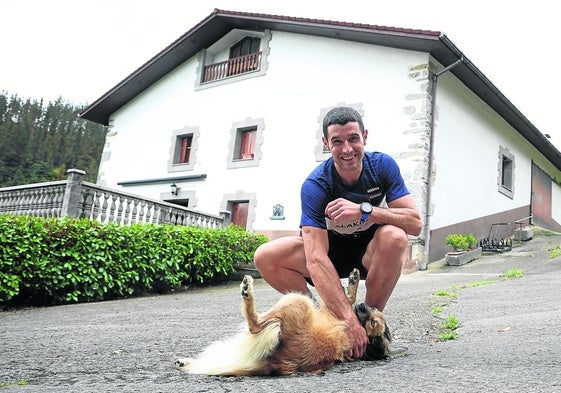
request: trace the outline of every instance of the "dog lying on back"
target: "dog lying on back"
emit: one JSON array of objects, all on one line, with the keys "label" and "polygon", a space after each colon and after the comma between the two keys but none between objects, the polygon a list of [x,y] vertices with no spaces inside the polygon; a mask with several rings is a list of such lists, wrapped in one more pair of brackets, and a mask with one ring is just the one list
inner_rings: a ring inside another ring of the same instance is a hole
[{"label": "dog lying on back", "polygon": [[[258,314],[255,308],[252,276],[245,276],[240,285],[242,300],[242,311],[247,321],[248,330],[226,340],[214,342],[197,357],[177,360],[174,364],[179,368],[193,374],[232,376],[286,374],[305,372],[317,373],[330,368],[336,363],[348,360],[348,354],[351,348],[347,335],[345,322],[339,320],[323,303],[316,307],[311,299],[307,296],[296,293],[284,295],[276,305],[263,314]],[[384,315],[378,310],[361,303],[354,306],[355,313],[365,329],[369,339],[369,345],[363,359],[368,360],[387,359],[391,337]],[[360,278],[359,272],[356,268],[349,276],[347,294],[350,304],[354,304]]]}]

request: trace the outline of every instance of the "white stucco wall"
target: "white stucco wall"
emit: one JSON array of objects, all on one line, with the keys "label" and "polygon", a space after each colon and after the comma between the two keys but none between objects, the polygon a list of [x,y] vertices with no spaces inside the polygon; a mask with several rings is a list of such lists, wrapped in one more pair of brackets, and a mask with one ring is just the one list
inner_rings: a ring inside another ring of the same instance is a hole
[{"label": "white stucco wall", "polygon": [[[537,149],[532,146],[515,130],[476,96],[459,83],[453,75],[447,73],[438,78],[437,99],[437,114],[434,151],[435,174],[432,192],[432,202],[434,206],[434,214],[431,220],[431,230],[529,205],[530,205],[532,160],[545,168],[551,176],[559,176],[559,171],[554,168]],[[501,147],[514,156],[514,193],[512,198],[501,194],[498,190],[499,162],[499,151]]]},{"label": "white stucco wall", "polygon": [[[369,132],[367,149],[387,152],[397,158],[406,180],[415,178],[418,162],[399,156],[405,151],[416,150],[420,135],[408,131],[411,127],[410,114],[405,114],[404,107],[411,105],[411,94],[419,93],[419,83],[408,76],[408,68],[428,62],[426,54],[322,38],[272,31],[267,75],[196,91],[197,58],[190,59],[113,115],[111,134],[107,141],[106,155],[110,158],[102,163],[99,182],[105,186],[118,188],[117,183],[123,181],[201,174],[208,174],[204,181],[177,183],[183,191],[196,191],[196,210],[218,215],[225,195],[239,193],[256,195],[255,221],[251,223],[252,230],[297,230],[300,217],[299,187],[306,176],[318,163],[315,158],[320,110],[340,104],[361,104],[364,114],[364,123]],[[226,166],[232,124],[249,119],[264,119],[262,157],[258,167],[230,169]],[[200,132],[194,171],[167,173],[172,131],[185,127],[198,127]],[[156,199],[169,197],[169,183],[124,188],[130,192]],[[284,206],[285,220],[269,220],[273,206],[278,203]]]}]

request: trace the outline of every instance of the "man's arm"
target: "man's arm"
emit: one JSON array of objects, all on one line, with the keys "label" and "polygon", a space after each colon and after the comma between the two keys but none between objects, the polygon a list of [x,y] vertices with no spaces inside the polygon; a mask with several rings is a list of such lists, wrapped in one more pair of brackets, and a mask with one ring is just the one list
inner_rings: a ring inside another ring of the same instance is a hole
[{"label": "man's arm", "polygon": [[307,268],[316,289],[322,300],[331,311],[341,320],[346,321],[348,335],[352,349],[352,353],[348,356],[357,358],[362,356],[368,343],[368,339],[364,329],[359,322],[346,296],[342,287],[341,282],[333,265],[327,254],[329,246],[328,241],[327,230],[308,226],[302,226],[302,234],[307,264]]},{"label": "man's arm", "polygon": [[[408,235],[417,236],[421,233],[422,223],[419,212],[416,207],[413,199],[410,195],[406,195],[388,203],[388,208],[374,207],[372,212],[369,217],[368,220],[381,225],[386,224],[393,225],[402,228]],[[336,223],[355,220],[359,220],[363,214],[360,211],[360,205],[342,198],[338,198],[327,205],[326,214]]]},{"label": "man's arm", "polygon": [[369,220],[370,220],[378,224],[390,224],[402,228],[408,234],[414,236],[418,236],[422,229],[422,223],[420,214],[411,195],[406,195],[388,203],[388,208],[375,207],[370,215]]}]

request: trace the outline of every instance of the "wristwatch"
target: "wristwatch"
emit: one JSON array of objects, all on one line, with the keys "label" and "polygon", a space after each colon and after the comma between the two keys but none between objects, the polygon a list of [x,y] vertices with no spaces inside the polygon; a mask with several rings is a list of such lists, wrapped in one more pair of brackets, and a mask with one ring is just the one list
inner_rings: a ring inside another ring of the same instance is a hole
[{"label": "wristwatch", "polygon": [[360,210],[362,213],[361,222],[366,222],[368,219],[373,210],[373,206],[368,202],[362,202],[360,206]]}]

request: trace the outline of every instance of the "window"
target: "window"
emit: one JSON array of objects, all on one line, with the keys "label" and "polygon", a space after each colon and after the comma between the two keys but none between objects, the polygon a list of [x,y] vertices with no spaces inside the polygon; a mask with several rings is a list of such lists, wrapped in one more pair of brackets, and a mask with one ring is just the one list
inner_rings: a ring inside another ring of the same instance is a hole
[{"label": "window", "polygon": [[265,75],[268,65],[267,61],[270,50],[269,44],[271,39],[271,34],[269,30],[259,31],[253,31],[237,29],[233,29],[212,45],[199,53],[198,61],[197,78],[195,84],[195,90],[204,89]]},{"label": "window", "polygon": [[504,155],[502,158],[502,169],[501,182],[503,187],[511,191],[512,191],[512,183],[513,165],[513,161]]},{"label": "window", "polygon": [[214,79],[220,79],[226,77],[240,75],[248,72],[257,70],[259,68],[261,60],[260,51],[261,39],[257,37],[245,37],[230,48],[228,61],[207,66],[204,73],[203,82],[208,82]]},{"label": "window", "polygon": [[185,189],[185,184],[179,183],[181,186],[177,195],[171,194],[171,192],[164,192],[160,194],[160,199],[166,202],[185,207],[193,209],[197,206],[196,192],[193,190]]},{"label": "window", "polygon": [[230,145],[229,149],[230,151],[227,164],[227,168],[241,168],[259,165],[261,149],[263,138],[264,123],[263,119],[248,119],[245,121],[234,123],[231,130]]},{"label": "window", "polygon": [[170,158],[168,162],[168,172],[173,172],[193,170],[196,159],[196,151],[199,134],[198,127],[186,127],[172,132],[170,151]]},{"label": "window", "polygon": [[514,191],[514,173],[515,163],[514,156],[506,148],[500,147],[499,151],[498,176],[498,191],[503,194],[513,199]]},{"label": "window", "polygon": [[229,59],[245,56],[259,52],[260,47],[261,39],[257,37],[245,37],[237,43],[230,48],[230,52]]},{"label": "window", "polygon": [[186,135],[188,136],[183,136],[179,137],[181,145],[181,149],[179,157],[179,162],[177,163],[184,164],[188,164],[189,162],[190,153],[192,142],[193,136],[191,135]]},{"label": "window", "polygon": [[252,129],[240,130],[240,146],[239,159],[254,159],[255,140],[257,132],[257,128],[250,128]]},{"label": "window", "polygon": [[210,64],[205,64],[202,79],[202,83],[206,83],[234,76],[240,75],[260,69],[261,57],[260,47],[261,45],[261,38],[252,36],[246,36],[229,48],[229,52],[228,59],[223,61],[216,61],[216,59]]}]

